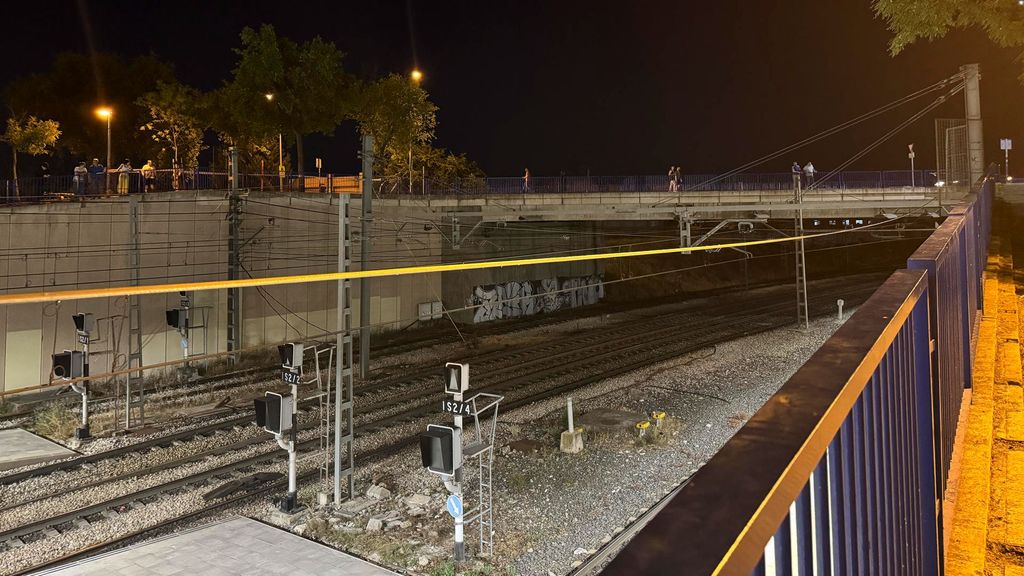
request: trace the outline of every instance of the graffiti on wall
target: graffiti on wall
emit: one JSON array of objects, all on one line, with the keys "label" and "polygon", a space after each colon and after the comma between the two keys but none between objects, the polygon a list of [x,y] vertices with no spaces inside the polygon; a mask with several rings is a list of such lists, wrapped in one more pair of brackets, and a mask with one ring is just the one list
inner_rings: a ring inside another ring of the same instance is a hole
[{"label": "graffiti on wall", "polygon": [[477,306],[474,316],[475,323],[553,312],[561,309],[582,306],[597,303],[604,297],[604,287],[602,279],[596,275],[579,277],[563,278],[547,278],[539,280],[513,281],[499,284],[474,287],[471,298],[471,304]]}]

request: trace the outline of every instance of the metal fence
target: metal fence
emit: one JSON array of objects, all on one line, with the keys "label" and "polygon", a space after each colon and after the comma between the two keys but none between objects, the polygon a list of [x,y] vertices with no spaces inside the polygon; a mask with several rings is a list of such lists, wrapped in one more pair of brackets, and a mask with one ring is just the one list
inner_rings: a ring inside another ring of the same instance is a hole
[{"label": "metal fence", "polygon": [[983,303],[980,280],[987,254],[994,182],[992,170],[973,192],[908,260],[908,269],[895,272],[876,292],[679,492],[605,569],[603,574],[663,574],[669,566],[687,574],[940,574],[943,566],[942,500],[963,388],[970,384],[971,332]]},{"label": "metal fence", "polygon": [[[428,195],[462,195],[544,193],[644,192],[669,191],[671,179],[666,175],[633,176],[531,176],[527,182],[521,177],[474,178],[447,182],[433,182],[427,178],[423,183],[414,182],[414,193],[424,192]],[[827,179],[819,172],[813,186],[819,189],[886,188],[913,186],[934,186],[937,180],[934,173],[922,170],[910,171],[852,171],[840,172]],[[725,178],[711,174],[697,174],[683,175],[678,185],[680,191],[786,190],[793,189],[793,178],[790,172],[778,173],[745,173]]]},{"label": "metal fence", "polygon": [[[178,170],[163,169],[150,171],[148,177],[140,169],[123,172],[111,171],[107,174],[80,180],[68,174],[0,181],[0,199],[9,202],[31,202],[57,197],[77,197],[185,190],[227,190],[231,185],[229,173],[194,169]],[[474,195],[535,193],[664,192],[670,190],[670,179],[667,175],[639,176],[548,176],[532,177],[526,182],[520,177],[471,178],[440,182],[422,178],[414,179],[410,188],[401,184],[382,187],[382,193],[407,193],[411,189],[413,195]],[[823,190],[904,188],[908,186],[933,187],[937,180],[934,172],[919,171],[842,171],[827,179],[821,173],[813,182],[814,188]],[[359,176],[321,176],[267,173],[241,173],[238,187],[253,190],[295,192],[299,191],[322,192],[334,185],[334,192],[359,193]],[[790,190],[793,186],[792,173],[746,173],[724,178],[710,174],[683,175],[676,188],[681,191],[759,191]],[[811,182],[804,176],[805,186]]]},{"label": "metal fence", "polygon": [[[226,190],[231,187],[230,174],[197,169],[179,170],[163,169],[144,172],[140,170],[122,171],[112,171],[107,174],[80,179],[70,175],[24,178],[0,181],[0,201],[24,203],[35,202],[72,197],[79,198],[186,190]],[[240,173],[238,188],[263,191],[308,192],[324,192],[331,190],[336,193],[360,193],[359,176],[340,176],[284,175],[265,173]]]}]

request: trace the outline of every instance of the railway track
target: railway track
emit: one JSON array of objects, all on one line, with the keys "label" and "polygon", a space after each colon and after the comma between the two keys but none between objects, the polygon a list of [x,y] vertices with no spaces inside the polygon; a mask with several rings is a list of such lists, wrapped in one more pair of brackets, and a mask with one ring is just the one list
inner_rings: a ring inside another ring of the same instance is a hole
[{"label": "railway track", "polygon": [[[607,328],[573,336],[571,342],[542,343],[515,349],[506,349],[471,355],[460,360],[470,362],[481,377],[474,380],[484,385],[495,379],[510,378],[510,382],[522,383],[541,376],[546,372],[545,363],[552,364],[553,369],[585,366],[601,355],[635,349],[668,341],[677,336],[680,324],[702,319],[706,322],[716,322],[707,318],[736,309],[736,298],[725,297],[716,302],[699,306],[684,306],[681,310],[651,318],[645,317],[619,323]],[[57,472],[74,470],[84,466],[142,451],[166,448],[178,443],[248,426],[253,418],[247,410],[237,416],[229,417],[214,423],[181,430],[109,450],[81,456],[6,475],[0,475],[0,485],[7,485]],[[360,385],[354,392],[357,400],[370,394],[398,390],[397,395],[362,404],[359,411],[364,415],[395,408],[403,402],[415,401],[423,395],[422,387],[441,376],[442,369],[439,363],[404,371],[401,375]],[[427,402],[387,417],[387,424],[394,424],[419,416],[426,410],[432,410],[435,403]],[[770,294],[740,299],[748,311],[771,302],[780,296]],[[874,280],[862,280],[858,283],[842,285],[844,295],[852,289],[869,290]],[[300,402],[300,409],[310,410],[314,405],[314,401]],[[268,379],[265,383],[270,386],[281,386],[277,379]],[[533,368],[530,372],[519,374],[524,368]],[[691,308],[700,310],[699,314],[694,314]]]},{"label": "railway track", "polygon": [[[719,342],[776,328],[791,321],[784,316],[792,304],[777,301],[748,309],[742,316],[715,316],[718,307],[707,308],[699,328],[679,333],[679,322],[671,322],[672,315],[639,320],[647,327],[645,331],[631,324],[624,326],[623,339],[631,339],[629,345],[609,345],[598,338],[587,339],[596,342],[579,350],[557,350],[548,345],[537,346],[552,358],[546,363],[538,359],[524,360],[529,354],[517,350],[505,355],[489,353],[493,362],[505,361],[510,365],[489,375],[473,390],[509,394],[504,409],[509,410],[548,398],[658,362],[702,349]],[[41,537],[87,526],[90,519],[98,520],[116,510],[129,510],[150,500],[217,480],[226,481],[284,457],[284,452],[274,449],[193,474],[33,521],[0,533],[0,542]],[[283,480],[267,482],[244,494],[223,500],[154,525],[31,568],[32,570],[103,549],[165,529],[169,526],[282,488]],[[131,472],[120,477],[96,480],[76,490],[148,475],[214,456],[230,453],[259,444],[267,444],[266,436],[215,448],[178,460]],[[436,412],[436,401],[429,399],[383,417],[370,419],[356,427],[357,436],[364,437],[380,429],[412,422]],[[359,461],[378,459],[396,453],[417,440],[414,433],[359,455]],[[870,294],[872,285],[866,284],[857,290],[845,285],[842,294],[850,303],[860,302]],[[825,292],[812,300],[817,313],[829,309],[831,295]],[[378,403],[378,409],[401,405],[408,400],[408,393]],[[38,503],[48,496],[39,496],[34,499],[5,507],[0,512]],[[313,438],[300,443],[300,447],[312,447],[317,440]],[[305,481],[318,472],[314,469],[301,476]],[[631,358],[622,357],[632,353],[640,353]],[[506,377],[517,369],[519,375]],[[605,333],[609,341],[616,336]],[[645,347],[655,350],[642,353]]]}]

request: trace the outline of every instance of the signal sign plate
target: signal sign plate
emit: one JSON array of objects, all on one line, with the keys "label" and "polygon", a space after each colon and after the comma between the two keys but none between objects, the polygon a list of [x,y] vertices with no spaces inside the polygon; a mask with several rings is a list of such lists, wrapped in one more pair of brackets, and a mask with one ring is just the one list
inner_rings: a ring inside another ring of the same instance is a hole
[{"label": "signal sign plate", "polygon": [[441,408],[443,412],[450,413],[459,416],[472,416],[471,403],[447,399],[442,401],[442,406]]},{"label": "signal sign plate", "polygon": [[453,494],[448,497],[446,504],[446,508],[448,512],[453,518],[457,518],[463,514],[463,503],[459,495]]},{"label": "signal sign plate", "polygon": [[463,364],[450,362],[445,364],[445,392],[451,394],[456,394],[464,392],[468,389],[468,372],[469,368],[468,364]]},{"label": "signal sign plate", "polygon": [[281,371],[282,381],[287,384],[300,384],[300,375],[298,372],[294,372],[286,370]]}]

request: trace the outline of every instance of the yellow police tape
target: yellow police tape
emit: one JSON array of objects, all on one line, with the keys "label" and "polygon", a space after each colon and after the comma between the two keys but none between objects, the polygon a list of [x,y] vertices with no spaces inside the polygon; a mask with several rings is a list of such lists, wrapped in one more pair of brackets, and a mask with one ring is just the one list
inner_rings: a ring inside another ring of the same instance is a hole
[{"label": "yellow police tape", "polygon": [[230,280],[210,281],[52,291],[0,294],[0,305],[63,301],[124,296],[267,286],[366,278],[385,277],[518,266],[613,259],[705,251],[782,243],[857,231],[883,224],[891,224],[892,220],[853,228],[807,235],[711,245],[704,245],[682,248],[678,247],[635,251],[476,262],[404,267],[372,270],[296,275]]}]

